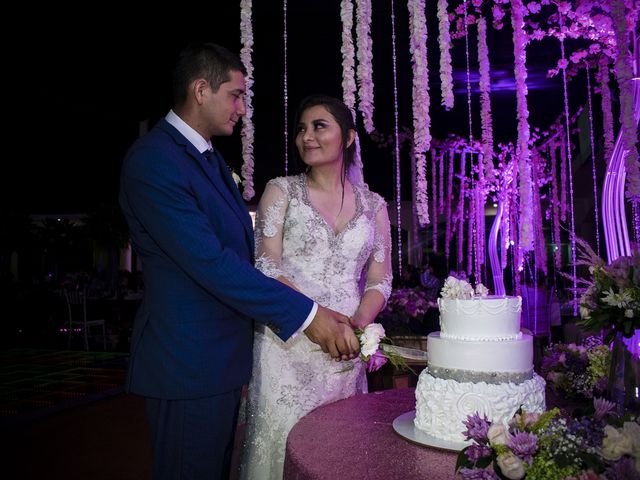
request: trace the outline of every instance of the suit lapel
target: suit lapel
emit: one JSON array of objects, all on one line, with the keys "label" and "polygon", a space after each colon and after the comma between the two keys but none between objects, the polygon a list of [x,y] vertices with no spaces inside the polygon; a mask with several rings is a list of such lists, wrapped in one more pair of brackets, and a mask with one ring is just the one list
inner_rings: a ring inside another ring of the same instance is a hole
[{"label": "suit lapel", "polygon": [[[234,212],[243,225],[253,255],[254,236],[251,218],[239,192],[230,174],[225,167],[221,168],[222,177],[215,172],[204,156],[196,149],[194,145],[190,142],[164,119],[161,120],[158,125],[161,129],[165,130],[174,140],[178,144],[182,145],[185,149],[187,156],[192,157],[200,167],[210,181]],[[229,178],[225,180],[225,174]]]},{"label": "suit lapel", "polygon": [[253,229],[250,216],[247,214],[247,210],[243,199],[239,189],[234,180],[230,170],[219,151],[215,150],[217,156],[219,161],[222,162],[220,170],[223,180],[228,188],[228,190],[234,198],[236,203],[244,214],[242,215],[245,227],[250,231],[251,235],[253,235]]},{"label": "suit lapel", "polygon": [[[211,166],[204,156],[200,153],[190,144],[186,146],[188,154],[196,160],[211,182],[234,212],[242,223],[245,229],[248,238],[253,239],[253,231],[251,219],[243,202],[237,187],[234,182],[228,169],[224,166],[220,169],[220,174]],[[223,161],[220,156],[220,161]]]}]

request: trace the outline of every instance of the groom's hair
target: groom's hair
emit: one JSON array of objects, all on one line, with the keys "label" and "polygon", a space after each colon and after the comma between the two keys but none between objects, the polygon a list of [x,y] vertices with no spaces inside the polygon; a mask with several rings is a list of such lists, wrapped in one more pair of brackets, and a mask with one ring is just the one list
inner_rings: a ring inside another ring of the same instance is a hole
[{"label": "groom's hair", "polygon": [[315,106],[323,106],[335,119],[341,129],[343,150],[343,173],[349,172],[349,167],[353,164],[355,156],[355,140],[348,147],[349,130],[357,131],[353,116],[349,108],[340,100],[334,97],[316,94],[308,96],[302,100],[298,106],[294,119],[291,149],[291,154],[298,172],[304,172],[307,167],[302,160],[295,143],[297,132],[298,124],[303,113],[308,109]]},{"label": "groom's hair", "polygon": [[203,78],[207,80],[213,92],[217,92],[221,84],[230,80],[230,71],[240,71],[245,77],[247,73],[245,67],[237,55],[218,44],[198,42],[189,44],[179,54],[173,70],[173,96],[175,105],[180,105],[185,102],[189,85],[198,78]]}]

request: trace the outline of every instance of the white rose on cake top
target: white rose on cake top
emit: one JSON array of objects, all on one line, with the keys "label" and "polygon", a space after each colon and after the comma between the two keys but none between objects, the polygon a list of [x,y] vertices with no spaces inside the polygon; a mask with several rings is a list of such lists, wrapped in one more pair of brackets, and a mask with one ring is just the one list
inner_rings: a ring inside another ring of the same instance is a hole
[{"label": "white rose on cake top", "polygon": [[504,297],[490,296],[489,291],[483,284],[478,283],[475,289],[465,280],[450,276],[446,280],[438,302],[440,313],[440,337],[459,340],[482,341],[513,340],[522,338],[520,328],[520,318],[522,302],[521,297]]}]

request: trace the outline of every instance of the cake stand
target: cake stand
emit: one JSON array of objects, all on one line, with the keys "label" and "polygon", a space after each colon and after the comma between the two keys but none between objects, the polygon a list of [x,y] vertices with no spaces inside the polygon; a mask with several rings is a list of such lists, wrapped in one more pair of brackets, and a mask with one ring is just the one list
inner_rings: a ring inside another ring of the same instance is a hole
[{"label": "cake stand", "polygon": [[416,444],[435,448],[448,451],[458,452],[473,442],[462,441],[458,442],[445,440],[434,437],[414,427],[415,409],[397,417],[393,422],[393,427],[395,432],[407,440]]}]

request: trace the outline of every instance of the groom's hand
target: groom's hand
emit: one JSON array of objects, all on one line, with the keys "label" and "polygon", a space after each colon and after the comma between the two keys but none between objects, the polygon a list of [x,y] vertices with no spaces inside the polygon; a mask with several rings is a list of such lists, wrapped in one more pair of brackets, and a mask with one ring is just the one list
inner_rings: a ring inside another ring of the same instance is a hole
[{"label": "groom's hand", "polygon": [[330,354],[332,358],[346,360],[354,358],[359,354],[360,348],[358,340],[349,324],[349,318],[334,311],[318,305],[318,310],[312,322],[304,331],[311,341],[320,345],[323,351]]}]

